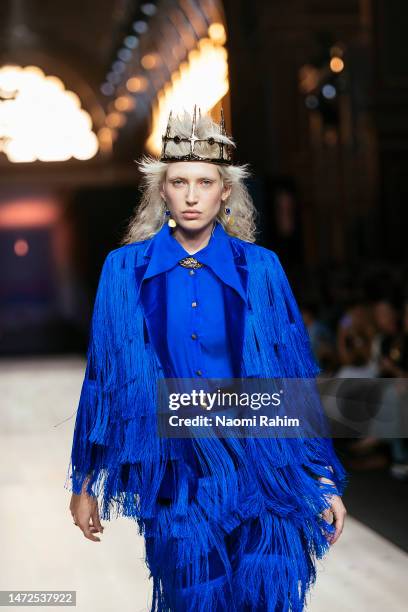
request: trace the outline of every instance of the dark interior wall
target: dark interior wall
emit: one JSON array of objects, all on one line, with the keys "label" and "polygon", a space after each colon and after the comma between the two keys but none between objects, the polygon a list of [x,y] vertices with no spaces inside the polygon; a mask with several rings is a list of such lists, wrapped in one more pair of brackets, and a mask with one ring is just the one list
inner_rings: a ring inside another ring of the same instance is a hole
[{"label": "dark interior wall", "polygon": [[75,192],[72,197],[71,208],[78,232],[76,236],[76,246],[74,250],[76,257],[75,265],[78,272],[92,280],[92,289],[96,290],[101,268],[106,255],[110,250],[118,248],[125,233],[127,222],[131,218],[140,198],[136,180],[134,184],[97,188],[83,188]]},{"label": "dark interior wall", "polygon": [[[240,150],[246,157],[250,157],[258,170],[273,173],[291,171],[295,153],[305,147],[305,119],[300,103],[298,83],[298,70],[304,64],[317,58],[324,45],[324,39],[336,41],[339,37],[349,41],[359,33],[361,26],[360,21],[359,4],[358,0],[323,2],[304,0],[275,0],[271,2],[256,0],[252,2],[224,0],[229,38],[231,87],[234,123],[240,132]],[[258,143],[254,147],[254,138]]]},{"label": "dark interior wall", "polygon": [[408,243],[406,236],[408,225],[408,188],[407,184],[408,166],[408,50],[407,42],[408,22],[408,4],[402,0],[373,0],[374,46],[373,52],[375,60],[375,79],[376,83],[374,107],[378,136],[381,177],[380,191],[381,195],[381,206],[380,210],[382,231],[381,240],[383,256],[396,261],[408,259]]},{"label": "dark interior wall", "polygon": [[[263,217],[265,243],[286,250],[276,236],[275,193],[283,185],[292,185],[297,203],[302,240],[294,257],[310,267],[325,265],[347,265],[351,270],[356,263],[380,260],[397,261],[406,256],[407,242],[404,237],[407,218],[406,193],[408,127],[407,112],[408,76],[405,38],[408,27],[408,4],[400,0],[334,0],[330,2],[319,0],[260,1],[224,0],[228,34],[231,89],[231,109],[232,127],[242,161],[249,161],[264,187],[264,197],[259,203]],[[321,112],[311,112],[305,106],[305,100],[299,88],[299,70],[306,64],[321,66],[330,59],[329,50],[338,40],[344,44],[346,66],[342,93]]]}]

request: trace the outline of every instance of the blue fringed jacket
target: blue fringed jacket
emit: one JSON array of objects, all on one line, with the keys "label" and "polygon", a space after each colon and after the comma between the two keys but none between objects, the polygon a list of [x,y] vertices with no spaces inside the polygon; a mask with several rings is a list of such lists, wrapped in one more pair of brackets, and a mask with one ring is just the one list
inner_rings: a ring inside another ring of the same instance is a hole
[{"label": "blue fringed jacket", "polygon": [[[156,418],[157,379],[171,376],[166,337],[166,297],[165,274],[144,278],[156,239],[149,239],[124,246],[110,252],[104,263],[95,300],[85,374],[76,419],[69,475],[74,493],[80,493],[85,480],[88,492],[101,497],[101,517],[109,519],[111,510],[145,521],[154,516],[156,499],[169,460],[177,466],[178,492],[174,513],[181,515],[187,511],[188,468],[182,468],[180,442],[158,437]],[[276,254],[271,250],[226,234],[229,244],[230,256],[245,292],[246,300],[230,285],[223,283],[227,329],[232,345],[233,366],[235,378],[314,377],[320,372],[312,354],[308,334],[287,279]],[[235,454],[242,469],[232,471],[230,460],[217,451],[215,462],[208,446],[208,489],[201,494],[207,511],[211,500],[222,500],[213,513],[219,517],[223,509],[233,521],[234,512],[239,506],[241,518],[265,505],[282,516],[299,516],[299,509],[312,517],[329,505],[321,495],[333,491],[329,485],[318,483],[317,477],[324,476],[333,480],[340,495],[346,484],[346,475],[329,438],[264,439],[230,442],[237,445]],[[214,442],[201,440],[200,445],[210,445]]]}]

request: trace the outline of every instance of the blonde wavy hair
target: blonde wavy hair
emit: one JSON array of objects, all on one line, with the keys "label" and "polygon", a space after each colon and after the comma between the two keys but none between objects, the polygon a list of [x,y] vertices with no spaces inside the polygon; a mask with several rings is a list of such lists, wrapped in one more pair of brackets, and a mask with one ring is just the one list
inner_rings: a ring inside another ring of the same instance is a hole
[{"label": "blonde wavy hair", "polygon": [[[160,194],[160,189],[165,179],[168,166],[171,162],[164,162],[148,155],[143,155],[141,159],[136,162],[142,175],[142,180],[140,188],[142,196],[140,201],[128,223],[125,233],[120,243],[123,245],[145,240],[155,235],[167,221],[165,214],[165,205]],[[256,223],[258,212],[243,180],[251,175],[247,164],[241,165],[230,165],[216,164],[222,181],[223,186],[231,187],[230,195],[220,208],[216,218],[222,225],[227,233],[249,242],[255,242],[257,230]],[[220,133],[220,126],[213,121],[209,115],[198,116],[196,127],[197,136],[201,139],[206,139],[212,136],[228,145],[236,147],[232,138]],[[185,111],[183,117],[174,117],[172,121],[172,128],[180,137],[189,137],[191,132],[192,118],[190,114]],[[219,147],[216,143],[211,145],[207,141],[195,143],[195,152],[203,157],[214,159],[219,156]],[[175,155],[180,156],[189,153],[189,142],[182,142],[178,144],[168,141],[166,152],[169,156]],[[225,206],[229,207],[234,221],[231,225],[228,221],[228,217],[225,212]]]}]

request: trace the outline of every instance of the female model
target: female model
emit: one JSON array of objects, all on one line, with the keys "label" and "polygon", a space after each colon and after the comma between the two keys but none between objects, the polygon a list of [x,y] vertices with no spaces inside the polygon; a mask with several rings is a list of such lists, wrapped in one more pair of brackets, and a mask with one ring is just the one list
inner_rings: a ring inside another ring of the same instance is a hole
[{"label": "female model", "polygon": [[94,308],[86,371],[76,419],[71,458],[72,498],[70,508],[75,523],[91,541],[101,541],[93,534],[104,531],[99,518],[110,520],[112,512],[134,518],[145,539],[147,565],[154,583],[151,612],[302,611],[306,595],[316,576],[315,563],[341,535],[346,511],[340,497],[346,485],[346,475],[329,438],[167,438],[158,435],[156,403],[158,379],[274,378],[315,377],[320,371],[312,357],[309,339],[288,281],[275,253],[254,243],[256,211],[242,180],[248,175],[246,167],[231,164],[232,139],[226,134],[223,118],[220,125],[194,111],[193,116],[169,118],[160,159],[145,157],[139,164],[145,179],[143,198],[121,247],[109,253],[103,266]]}]

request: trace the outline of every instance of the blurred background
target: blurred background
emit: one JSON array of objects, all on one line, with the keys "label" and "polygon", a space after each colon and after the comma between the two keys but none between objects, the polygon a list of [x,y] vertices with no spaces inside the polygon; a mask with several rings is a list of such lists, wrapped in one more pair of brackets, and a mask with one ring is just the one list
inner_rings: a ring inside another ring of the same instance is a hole
[{"label": "blurred background", "polygon": [[[90,319],[102,262],[109,251],[117,247],[140,198],[136,160],[144,153],[158,153],[170,109],[191,109],[195,103],[219,120],[222,104],[228,129],[238,144],[235,162],[249,164],[253,176],[247,183],[260,214],[258,243],[277,252],[287,273],[308,328],[322,376],[350,378],[406,378],[408,370],[408,66],[408,4],[402,0],[163,0],[148,2],[135,0],[4,0],[0,5],[0,386],[2,518],[3,533],[1,589],[76,589],[80,610],[147,610],[149,583],[135,526],[124,520],[108,526],[104,544],[91,545],[72,524],[68,496],[61,485],[68,463],[73,426],[84,370]],[[343,499],[349,512],[346,530],[324,563],[310,610],[406,610],[408,555],[408,439],[379,427],[358,440],[335,440],[339,454],[350,474],[350,485]],[[408,395],[392,393],[381,399],[384,411],[407,412]]]}]

